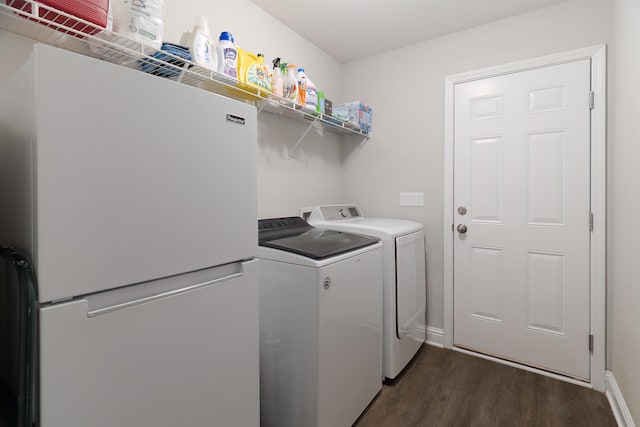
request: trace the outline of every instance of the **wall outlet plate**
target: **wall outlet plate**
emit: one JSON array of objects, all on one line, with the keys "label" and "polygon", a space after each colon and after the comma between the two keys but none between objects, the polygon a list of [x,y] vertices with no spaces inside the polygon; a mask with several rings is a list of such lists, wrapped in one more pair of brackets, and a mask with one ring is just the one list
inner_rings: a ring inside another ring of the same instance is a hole
[{"label": "wall outlet plate", "polygon": [[400,192],[399,195],[399,206],[406,206],[417,207],[424,206],[424,192]]}]

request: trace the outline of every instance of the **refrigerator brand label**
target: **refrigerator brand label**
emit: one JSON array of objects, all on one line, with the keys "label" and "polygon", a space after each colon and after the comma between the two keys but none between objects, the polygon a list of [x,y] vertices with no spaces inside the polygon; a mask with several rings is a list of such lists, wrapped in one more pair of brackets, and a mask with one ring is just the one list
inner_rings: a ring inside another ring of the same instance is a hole
[{"label": "refrigerator brand label", "polygon": [[245,124],[245,118],[238,116],[236,116],[231,114],[227,114],[226,117],[227,121],[243,125]]}]

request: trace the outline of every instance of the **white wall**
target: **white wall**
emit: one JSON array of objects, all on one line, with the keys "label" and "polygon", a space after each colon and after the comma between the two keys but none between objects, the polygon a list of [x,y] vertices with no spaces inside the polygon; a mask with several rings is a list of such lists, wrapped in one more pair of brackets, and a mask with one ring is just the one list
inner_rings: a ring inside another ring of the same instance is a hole
[{"label": "white wall", "polygon": [[[343,199],[358,203],[367,215],[412,219],[425,224],[427,237],[428,326],[443,328],[443,162],[444,76],[562,51],[609,42],[611,7],[608,0],[572,0],[561,4],[393,51],[380,54],[346,64],[344,68],[344,100],[361,99],[373,105],[374,137],[360,149],[353,144],[343,144],[344,181]],[[398,207],[398,192],[421,191],[425,193],[425,207]]]},{"label": "white wall", "polygon": [[2,52],[2,62],[0,62],[0,85],[4,82],[23,64],[27,61],[31,53],[32,46],[34,42],[30,39],[25,38],[5,31],[0,31],[0,52]]},{"label": "white wall", "polygon": [[640,308],[640,282],[637,268],[640,251],[640,200],[638,193],[640,174],[638,163],[640,156],[640,121],[638,117],[638,96],[640,89],[640,4],[637,0],[615,0],[613,4],[614,16],[614,38],[610,56],[610,73],[609,82],[611,90],[609,116],[610,136],[609,140],[608,227],[608,367],[613,373],[636,423],[640,422],[640,332],[638,328],[638,312]]},{"label": "white wall", "polygon": [[264,113],[258,128],[259,141],[258,164],[258,201],[260,218],[288,216],[298,216],[300,208],[320,204],[330,204],[339,202],[341,185],[341,154],[338,136],[326,132],[322,137],[313,128],[289,158],[287,154],[307,129],[308,123],[300,123]]}]

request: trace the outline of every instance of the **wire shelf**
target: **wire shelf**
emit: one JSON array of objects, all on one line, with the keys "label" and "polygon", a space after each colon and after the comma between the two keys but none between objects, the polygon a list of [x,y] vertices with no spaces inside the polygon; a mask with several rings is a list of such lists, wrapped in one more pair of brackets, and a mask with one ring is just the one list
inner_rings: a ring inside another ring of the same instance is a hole
[{"label": "wire shelf", "polygon": [[165,51],[159,51],[140,42],[105,29],[95,24],[33,0],[7,1],[0,0],[0,29],[47,44],[130,68],[148,72],[155,75],[235,99],[251,103],[257,106],[259,110],[281,115],[299,121],[312,121],[323,129],[339,134],[357,135],[368,138],[371,134],[352,125],[329,116],[305,109],[300,105],[262,90],[256,89],[237,80],[203,67]]}]

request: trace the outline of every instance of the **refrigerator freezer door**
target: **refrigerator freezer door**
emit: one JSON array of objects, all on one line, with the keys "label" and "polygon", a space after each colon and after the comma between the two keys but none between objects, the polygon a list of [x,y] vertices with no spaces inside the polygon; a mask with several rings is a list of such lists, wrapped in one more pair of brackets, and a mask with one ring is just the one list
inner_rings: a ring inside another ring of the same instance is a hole
[{"label": "refrigerator freezer door", "polygon": [[191,426],[259,426],[258,300],[257,261],[242,263],[241,274],[231,274],[227,279],[212,275],[212,283],[200,287],[193,283],[185,283],[192,289],[137,304],[120,305],[119,309],[90,313],[92,301],[82,299],[41,308],[41,346],[40,351],[41,427],[74,426],[109,427],[118,426],[149,426],[158,427]]},{"label": "refrigerator freezer door", "polygon": [[56,300],[164,277],[254,257],[257,244],[256,220],[257,216],[256,175],[257,116],[256,107],[178,83],[47,46],[37,45],[34,54],[34,98],[36,111],[34,132],[35,220],[34,256],[39,279],[40,302]]}]

